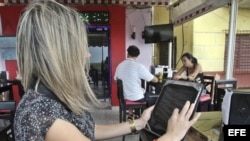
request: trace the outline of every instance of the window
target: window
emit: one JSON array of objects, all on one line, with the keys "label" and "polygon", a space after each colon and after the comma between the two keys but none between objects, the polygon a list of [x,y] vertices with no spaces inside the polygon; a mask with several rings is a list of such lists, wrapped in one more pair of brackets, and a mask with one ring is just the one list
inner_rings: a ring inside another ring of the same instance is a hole
[{"label": "window", "polygon": [[[250,73],[250,56],[249,58],[250,50],[250,33],[246,34],[245,33],[243,34],[237,34],[236,37],[235,51],[234,56],[234,74],[237,74]],[[225,61],[224,68],[226,68],[227,60],[228,41],[228,33],[226,36],[226,40],[225,57]]]}]

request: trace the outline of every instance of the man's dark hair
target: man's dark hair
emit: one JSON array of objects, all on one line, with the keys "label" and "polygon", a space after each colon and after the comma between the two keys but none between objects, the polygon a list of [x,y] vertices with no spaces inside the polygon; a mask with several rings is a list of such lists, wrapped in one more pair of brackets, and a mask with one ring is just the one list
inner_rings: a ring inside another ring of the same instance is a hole
[{"label": "man's dark hair", "polygon": [[138,49],[139,48],[133,45],[132,45],[128,47],[127,51],[129,56],[134,57],[135,57],[139,56],[140,52],[140,50]]}]

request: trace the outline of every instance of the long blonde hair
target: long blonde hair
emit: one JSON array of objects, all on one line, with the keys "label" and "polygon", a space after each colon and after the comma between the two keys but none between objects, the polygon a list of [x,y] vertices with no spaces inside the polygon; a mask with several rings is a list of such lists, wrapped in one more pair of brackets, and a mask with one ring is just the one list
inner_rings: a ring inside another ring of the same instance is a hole
[{"label": "long blonde hair", "polygon": [[94,106],[100,106],[88,83],[87,78],[89,67],[89,54],[87,42],[86,28],[84,24],[80,19],[78,14],[76,11],[57,2],[52,0],[32,1],[27,7],[19,20],[17,35],[17,55],[18,69],[22,78],[22,83],[25,90],[27,90],[31,84],[34,77],[39,80],[47,87],[56,94],[59,99],[63,102],[74,112],[78,114],[83,114],[83,111],[93,107]]}]

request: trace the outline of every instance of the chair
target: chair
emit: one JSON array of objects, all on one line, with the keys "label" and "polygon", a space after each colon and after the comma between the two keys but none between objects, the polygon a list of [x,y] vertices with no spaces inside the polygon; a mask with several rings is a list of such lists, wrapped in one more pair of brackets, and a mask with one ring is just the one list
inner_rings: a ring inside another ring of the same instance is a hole
[{"label": "chair", "polygon": [[15,101],[0,101],[0,119],[6,120],[10,122],[5,126],[4,127],[0,127],[0,135],[1,137],[5,137],[6,139],[6,140],[10,141],[14,141],[15,140],[14,137],[14,132],[13,128],[14,118],[15,113],[16,105]]},{"label": "chair", "polygon": [[215,86],[214,101],[215,106],[214,104],[215,111],[216,110],[220,111],[221,109],[221,104],[223,100],[225,93],[225,89],[229,89],[232,90],[237,88],[237,80],[231,79],[233,80],[216,80],[215,82]]},{"label": "chair", "polygon": [[13,92],[12,85],[4,85],[6,86],[1,86],[0,89],[0,94],[2,94],[8,92],[7,96],[9,96],[5,98],[8,100],[14,100]]},{"label": "chair", "polygon": [[18,88],[19,95],[20,99],[21,99],[25,92],[24,93],[24,89],[21,83],[21,80],[16,79],[12,80],[7,80],[5,81],[13,86],[17,86]]},{"label": "chair", "polygon": [[[6,101],[0,101],[0,119],[2,119],[6,120],[10,122],[10,124],[5,127],[2,127],[0,130],[0,135],[6,135],[4,136],[8,138],[8,140],[14,140],[13,126],[14,114],[15,114],[16,102],[14,100],[13,96],[13,92],[12,85],[5,85],[1,87],[0,88],[0,94],[4,94],[3,93],[7,94]],[[10,133],[9,131],[10,129]]]},{"label": "chair", "polygon": [[204,83],[203,81],[204,85],[204,89],[206,90],[206,93],[200,96],[199,103],[197,109],[197,111],[202,111],[202,107],[204,107],[206,105],[207,108],[206,111],[210,111],[212,99],[214,91],[215,77],[213,76],[208,76],[204,75],[203,77]]},{"label": "chair", "polygon": [[93,82],[94,82],[94,87],[97,87],[98,85],[98,70],[93,68],[91,68],[89,72],[89,76],[91,77]]},{"label": "chair", "polygon": [[[119,101],[119,121],[122,122],[126,121],[127,117],[126,116],[128,112],[129,109],[136,109],[140,110],[140,114],[145,108],[146,110],[147,104],[146,102],[135,102],[127,100],[124,99],[123,90],[123,84],[121,79],[118,79],[117,82],[117,93]],[[125,136],[123,136],[123,141],[125,140]]]}]

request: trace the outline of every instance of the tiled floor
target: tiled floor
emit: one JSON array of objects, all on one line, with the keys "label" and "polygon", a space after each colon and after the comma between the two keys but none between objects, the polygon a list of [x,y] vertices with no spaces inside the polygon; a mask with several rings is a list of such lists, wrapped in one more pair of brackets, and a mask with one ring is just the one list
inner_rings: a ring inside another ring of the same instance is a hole
[{"label": "tiled floor", "polygon": [[[119,110],[117,106],[113,106],[113,107],[108,109],[94,110],[92,113],[93,116],[97,124],[106,124],[119,123]],[[129,135],[125,136],[125,141],[139,141],[139,136],[138,134],[136,135]],[[105,140],[103,141],[122,141],[122,137],[118,137],[116,138]]]}]

